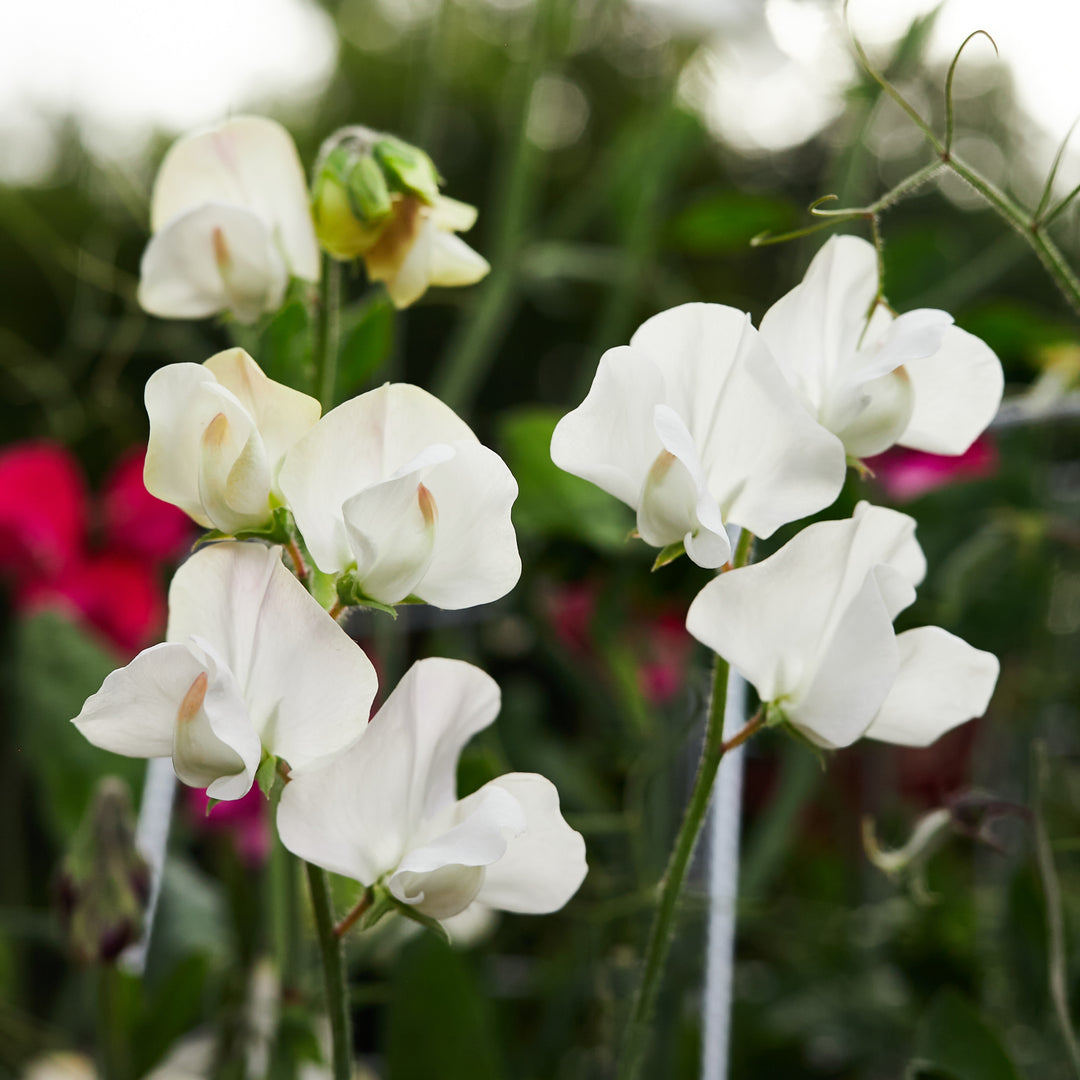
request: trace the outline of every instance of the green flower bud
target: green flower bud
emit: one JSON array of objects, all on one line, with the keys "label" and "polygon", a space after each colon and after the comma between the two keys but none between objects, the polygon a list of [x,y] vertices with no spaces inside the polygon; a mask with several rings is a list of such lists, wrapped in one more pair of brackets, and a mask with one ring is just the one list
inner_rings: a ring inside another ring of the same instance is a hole
[{"label": "green flower bud", "polygon": [[69,947],[80,962],[111,962],[141,935],[143,913],[150,891],[150,869],[135,848],[133,818],[129,793],[125,783],[114,777],[106,777],[97,785],[88,810],[59,869],[56,889],[59,911]]}]

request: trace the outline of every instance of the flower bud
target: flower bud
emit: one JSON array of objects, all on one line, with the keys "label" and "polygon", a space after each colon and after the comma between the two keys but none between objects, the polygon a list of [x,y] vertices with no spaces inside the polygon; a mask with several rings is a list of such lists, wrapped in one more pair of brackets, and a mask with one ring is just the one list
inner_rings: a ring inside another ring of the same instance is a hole
[{"label": "flower bud", "polygon": [[141,933],[143,912],[150,891],[150,869],[135,848],[133,818],[129,793],[125,783],[114,777],[105,777],[97,786],[89,808],[61,865],[57,883],[58,906],[69,948],[80,962],[112,962],[129,945],[135,942]]}]

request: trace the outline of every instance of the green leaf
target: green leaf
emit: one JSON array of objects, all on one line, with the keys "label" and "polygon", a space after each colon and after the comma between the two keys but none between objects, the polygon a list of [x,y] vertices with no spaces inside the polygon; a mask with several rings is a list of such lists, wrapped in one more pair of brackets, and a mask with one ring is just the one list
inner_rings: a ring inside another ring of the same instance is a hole
[{"label": "green leaf", "polygon": [[388,1074],[397,1080],[497,1080],[504,1075],[499,1058],[492,1005],[479,984],[467,957],[426,934],[407,945],[394,969],[387,1044]]},{"label": "green leaf", "polygon": [[309,385],[312,341],[312,331],[307,307],[298,286],[294,286],[290,291],[283,306],[260,328],[251,351],[259,365],[270,378],[291,387],[306,390]]},{"label": "green leaf", "polygon": [[685,545],[683,540],[666,546],[658,553],[651,569],[655,571],[669,564],[685,554]]},{"label": "green leaf", "polygon": [[345,330],[339,353],[336,400],[346,400],[374,382],[379,371],[389,358],[393,347],[395,310],[388,296],[382,290],[349,309],[344,316]]},{"label": "green leaf", "polygon": [[34,781],[33,786],[44,819],[60,841],[71,835],[84,814],[93,787],[103,775],[111,773],[127,781],[137,799],[147,764],[142,760],[124,757],[93,747],[71,722],[81,709],[85,699],[97,691],[106,677],[123,662],[96,636],[57,612],[46,611],[18,621],[14,635],[13,679],[14,685],[14,718],[23,762]]},{"label": "green leaf", "polygon": [[499,440],[505,458],[519,485],[519,495],[513,510],[514,524],[520,535],[541,538],[559,536],[579,540],[604,551],[623,551],[632,522],[629,510],[616,500],[590,483],[560,470],[550,459],[550,440],[562,412],[551,408],[535,407],[515,411],[502,417],[499,429]]},{"label": "green leaf", "polygon": [[753,237],[763,232],[780,232],[794,227],[800,217],[797,209],[790,202],[768,195],[726,190],[709,193],[679,213],[670,224],[669,234],[671,244],[678,249],[693,254],[711,255],[733,252],[748,248]]},{"label": "green leaf", "polygon": [[953,989],[944,989],[935,996],[921,1022],[916,1041],[917,1052],[907,1071],[906,1080],[934,1077],[950,1080],[1022,1080],[995,1033],[966,999]]}]

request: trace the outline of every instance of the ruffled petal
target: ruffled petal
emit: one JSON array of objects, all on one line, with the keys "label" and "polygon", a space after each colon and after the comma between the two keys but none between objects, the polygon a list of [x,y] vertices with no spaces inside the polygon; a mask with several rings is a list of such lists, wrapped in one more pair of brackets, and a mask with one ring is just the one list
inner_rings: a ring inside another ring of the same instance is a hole
[{"label": "ruffled petal", "polygon": [[961,639],[938,627],[922,627],[897,635],[901,670],[891,690],[866,733],[867,737],[904,746],[927,746],[956,726],[985,713],[994,690],[999,672],[999,662],[993,654],[976,649]]},{"label": "ruffled petal", "polygon": [[207,667],[185,644],[171,643],[155,645],[141,652],[125,667],[112,672],[105,680],[100,690],[89,698],[73,722],[88,741],[100,748],[131,757],[168,757],[172,755],[173,733],[180,705],[195,680],[207,673]]},{"label": "ruffled petal", "polygon": [[590,390],[584,401],[559,421],[553,433],[550,450],[553,462],[564,471],[586,479],[635,509],[647,475],[657,455],[663,448],[654,426],[655,405],[664,402],[664,382],[657,365],[640,350],[625,346],[607,350],[601,358]]},{"label": "ruffled petal", "polygon": [[342,750],[363,735],[378,682],[370,660],[281,563],[280,550],[255,543],[222,543],[200,549],[177,571],[169,592],[169,641],[202,640],[234,675],[264,748],[299,769]]},{"label": "ruffled petal", "polygon": [[420,836],[424,822],[446,814],[455,805],[457,760],[467,740],[494,720],[501,700],[496,682],[478,668],[460,661],[433,658],[415,662],[371,722],[362,742],[319,767],[298,771],[283,792],[276,820],[284,845],[303,858],[368,885],[394,869]]},{"label": "ruffled petal", "polygon": [[353,559],[342,511],[345,501],[368,487],[388,479],[433,444],[478,441],[466,424],[447,406],[421,388],[407,384],[388,384],[341,404],[321,419],[289,452],[279,474],[279,487],[292,511],[316,566],[328,573],[343,571]]},{"label": "ruffled petal", "polygon": [[268,224],[270,232],[295,275],[313,282],[319,280],[319,251],[311,218],[305,173],[292,137],[280,124],[263,117],[237,116],[210,130],[190,134],[177,141],[166,154],[156,179],[151,202],[151,227],[156,234],[179,215],[208,202],[225,203],[247,208]]},{"label": "ruffled petal", "polygon": [[264,313],[280,308],[288,280],[288,270],[278,251],[265,221],[251,211],[239,206],[209,203],[188,211],[170,221],[165,228],[152,237],[141,259],[138,303],[148,313],[165,318],[199,319],[230,310],[239,322],[252,322]]},{"label": "ruffled petal", "polygon": [[844,450],[838,439],[820,426],[797,399],[746,314],[721,304],[685,304],[648,319],[632,337],[631,348],[648,356],[663,376],[663,401],[682,418],[697,449],[708,486],[726,521],[743,526],[765,538],[781,525],[825,508],[838,496],[846,470]]},{"label": "ruffled petal", "polygon": [[202,365],[213,374],[219,383],[232,393],[253,419],[262,441],[275,480],[285,456],[295,443],[314,426],[320,417],[321,407],[316,399],[268,378],[247,352],[239,347],[219,352]]},{"label": "ruffled petal", "polygon": [[503,858],[512,842],[526,830],[528,823],[524,809],[510,792],[492,782],[456,804],[448,818],[449,827],[407,853],[388,882],[389,889],[399,900],[434,918],[445,918],[461,912],[477,897],[485,878],[485,870]]},{"label": "ruffled petal", "polygon": [[482,280],[490,271],[490,265],[486,259],[453,233],[439,229],[432,223],[433,234],[431,247],[429,279],[431,285],[449,287],[470,285]]},{"label": "ruffled petal", "polygon": [[914,410],[908,425],[899,441],[902,445],[932,453],[952,455],[962,454],[989,425],[1000,406],[1004,384],[1002,367],[995,353],[980,339],[956,327],[950,327],[945,333],[939,350],[926,358],[910,362],[905,366],[914,391]]},{"label": "ruffled petal", "polygon": [[526,828],[510,842],[503,857],[488,866],[476,899],[488,906],[518,913],[546,914],[562,908],[578,889],[587,871],[584,840],[581,835],[570,827],[561,815],[558,792],[549,780],[534,774],[515,773],[499,777],[486,786],[507,790],[524,810]]}]

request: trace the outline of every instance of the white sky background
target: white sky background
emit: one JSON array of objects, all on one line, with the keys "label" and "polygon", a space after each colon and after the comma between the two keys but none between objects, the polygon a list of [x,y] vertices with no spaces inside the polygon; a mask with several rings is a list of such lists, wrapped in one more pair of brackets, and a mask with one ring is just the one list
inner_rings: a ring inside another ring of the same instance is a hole
[{"label": "white sky background", "polygon": [[[333,25],[310,0],[53,0],[0,0],[0,180],[30,180],[47,173],[53,151],[48,118],[69,114],[77,119],[95,153],[121,159],[136,152],[155,127],[178,133],[269,102],[299,108],[317,98],[332,73],[337,46]],[[839,16],[839,0],[634,0],[656,23],[715,35],[716,45],[701,52],[687,78],[687,89],[720,137],[740,150],[767,152],[802,142],[838,115],[853,68]],[[1080,3],[1075,0],[946,0],[929,47],[930,59],[949,57],[967,34],[980,27],[992,33],[1015,78],[1020,102],[1034,122],[1033,154],[1047,160],[1080,109],[1080,81],[1074,73],[1080,30]],[[872,53],[901,36],[912,18],[932,8],[934,0],[850,0],[852,22]],[[988,42],[970,44],[956,84],[961,110],[965,73],[994,59]],[[414,16],[412,0],[383,0],[385,13]],[[1063,185],[1080,169],[1080,145],[1061,172]]]}]

